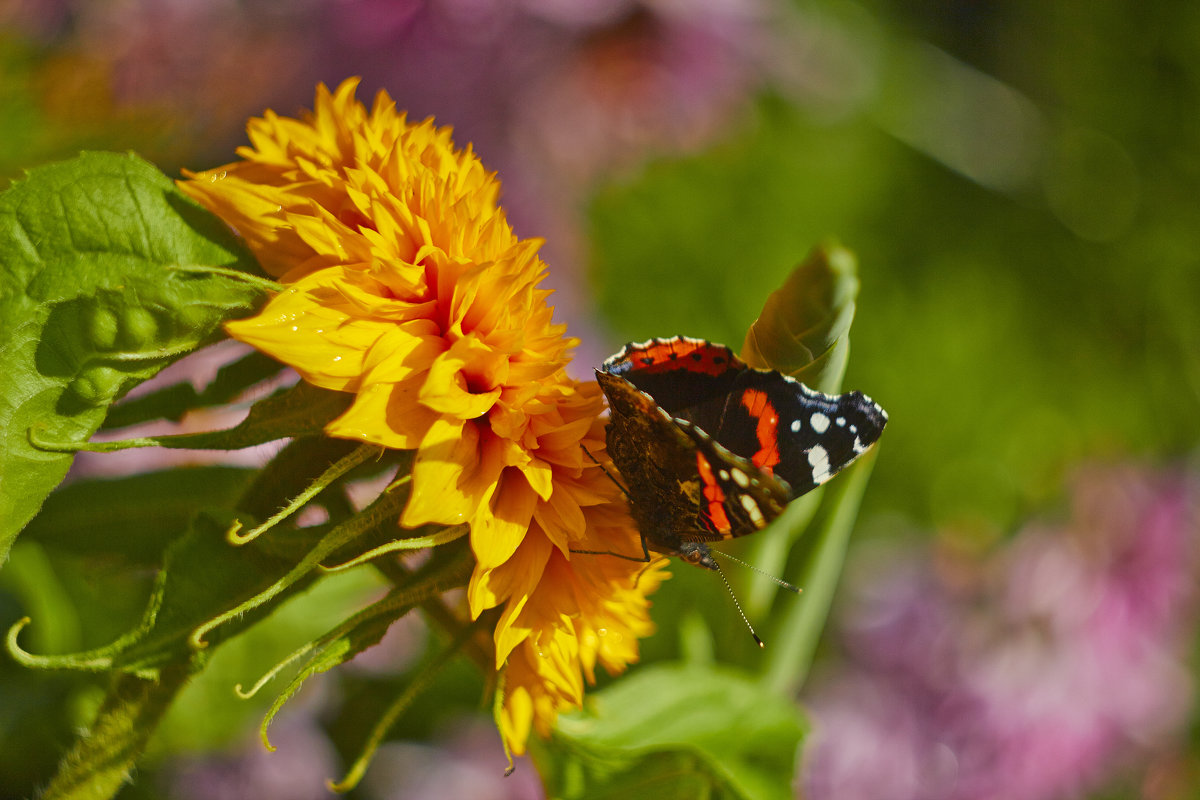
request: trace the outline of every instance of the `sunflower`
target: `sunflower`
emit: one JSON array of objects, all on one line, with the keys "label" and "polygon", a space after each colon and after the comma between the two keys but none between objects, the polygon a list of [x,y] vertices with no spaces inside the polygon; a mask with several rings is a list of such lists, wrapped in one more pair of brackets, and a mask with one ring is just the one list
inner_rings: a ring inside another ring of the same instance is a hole
[{"label": "sunflower", "polygon": [[517,239],[498,204],[500,184],[471,151],[455,149],[449,128],[409,122],[382,91],[369,111],[355,99],[356,80],[347,80],[332,93],[320,85],[313,111],[296,120],[268,112],[248,125],[251,146],[238,149],[241,161],[189,176],[180,188],[231,225],[284,288],[254,317],[228,324],[228,333],[293,367],[307,382],[356,395],[350,408],[325,429],[329,435],[414,451],[411,496],[399,522],[403,526],[468,524],[475,563],[467,594],[470,616],[501,607],[494,635],[496,669],[508,667],[499,725],[508,748],[521,755],[531,729],[548,734],[559,711],[581,705],[584,681],[593,682],[596,663],[614,674],[638,658],[637,639],[652,632],[646,597],[666,575],[657,568],[610,556],[573,554],[573,549],[638,553],[640,540],[616,486],[592,458],[604,459],[604,401],[596,384],[575,382],[564,372],[574,341],[552,320],[538,240]]}]

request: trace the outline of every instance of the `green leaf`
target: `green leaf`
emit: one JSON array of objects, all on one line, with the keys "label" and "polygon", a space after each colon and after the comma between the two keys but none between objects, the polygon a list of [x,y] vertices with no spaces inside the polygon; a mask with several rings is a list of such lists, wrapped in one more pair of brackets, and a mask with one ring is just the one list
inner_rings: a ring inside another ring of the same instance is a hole
[{"label": "green leaf", "polygon": [[792,798],[791,786],[797,750],[806,728],[800,713],[790,700],[766,689],[739,671],[712,666],[663,664],[642,669],[602,691],[590,695],[587,712],[561,716],[554,738],[535,753],[549,796],[560,798],[663,798],[726,797],[764,800]]},{"label": "green leaf", "polygon": [[169,470],[112,479],[99,479],[70,484],[51,494],[40,512],[25,529],[23,536],[52,548],[84,555],[117,555],[132,564],[161,566],[166,547],[185,531],[198,507],[232,507],[254,473],[249,469],[221,466],[204,466]]},{"label": "green leaf", "polygon": [[72,161],[41,167],[0,195],[0,362],[5,367],[0,372],[0,564],[5,560],[11,543],[70,467],[71,454],[38,450],[29,443],[26,432],[35,427],[49,440],[86,441],[101,423],[111,402],[179,357],[218,337],[223,320],[248,314],[263,291],[229,275],[201,274],[184,270],[210,266],[256,269],[253,259],[219,220],[186,198],[154,167],[130,155],[86,153]]},{"label": "green leaf", "polygon": [[819,390],[834,394],[839,390],[848,355],[850,326],[853,320],[859,285],[856,262],[851,252],[837,245],[825,245],[815,249],[790,275],[783,285],[769,296],[759,317],[747,332],[741,355],[745,361],[755,367],[777,369]]},{"label": "green leaf", "polygon": [[561,800],[635,800],[642,798],[657,800],[694,800],[706,798],[738,798],[746,796],[701,753],[685,748],[643,754],[619,753],[593,749],[560,740],[543,749],[561,752],[552,763],[547,757],[538,758],[539,771],[546,785],[553,788],[551,796]]},{"label": "green leaf", "polygon": [[241,358],[219,369],[214,379],[199,393],[190,382],[176,383],[118,404],[111,409],[102,426],[106,429],[124,427],[157,419],[180,420],[184,414],[195,409],[228,403],[248,388],[283,369],[283,365],[259,351],[252,351]]},{"label": "green leaf", "polygon": [[183,449],[235,450],[287,438],[313,437],[321,435],[326,425],[342,413],[354,399],[354,394],[323,389],[302,381],[284,388],[254,404],[246,418],[236,426],[228,429],[182,434],[170,434],[100,442],[74,441],[55,441],[35,431],[30,434],[31,442],[42,449],[69,452],[81,451],[98,452],[114,452],[131,448],[152,447]]},{"label": "green leaf", "polygon": [[[207,650],[193,647],[188,639],[199,626],[273,585],[296,566],[293,560],[272,556],[254,542],[237,548],[226,541],[226,532],[235,518],[228,512],[211,512],[196,516],[189,531],[168,547],[163,568],[159,572],[141,624],[109,645],[81,653],[47,656],[27,654],[16,645],[22,624],[9,631],[9,654],[29,667],[102,671],[115,670],[154,680],[165,665],[193,659],[193,668],[199,669]],[[295,578],[269,598],[275,602],[255,604],[211,634],[207,642],[212,645],[239,632],[269,613],[278,603],[310,582],[311,574]]]}]

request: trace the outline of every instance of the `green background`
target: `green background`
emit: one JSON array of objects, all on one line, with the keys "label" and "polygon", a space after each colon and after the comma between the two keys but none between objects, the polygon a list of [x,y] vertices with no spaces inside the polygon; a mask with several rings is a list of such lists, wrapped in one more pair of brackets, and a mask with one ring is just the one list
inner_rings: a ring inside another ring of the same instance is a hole
[{"label": "green background", "polygon": [[[837,55],[831,94],[779,82],[756,93],[715,142],[697,154],[660,156],[590,187],[577,223],[584,233],[577,291],[594,299],[597,326],[572,322],[572,332],[614,343],[683,333],[738,345],[765,298],[814,245],[833,238],[857,253],[862,284],[845,387],[864,390],[888,408],[891,420],[865,497],[859,529],[864,538],[918,530],[973,553],[1000,547],[1027,519],[1065,515],[1065,482],[1080,464],[1126,462],[1185,467],[1194,461],[1200,415],[1200,5],[1184,2],[912,2],[805,2],[796,8],[825,32],[820,53]],[[0,37],[0,172],[13,178],[25,167],[74,155],[81,147],[136,150],[174,176],[180,166],[206,167],[229,158],[227,146],[168,137],[153,109],[75,109],[74,116],[45,101],[52,51],[13,34]],[[379,587],[368,575],[340,577],[222,651],[169,716],[155,758],[247,743],[268,699],[233,703],[226,687],[250,680],[298,643],[325,630],[341,617],[322,613],[343,604],[351,608]],[[0,577],[0,623],[30,613],[43,623],[26,647],[57,651],[103,644],[138,617],[149,579],[88,558],[30,544],[17,547]],[[96,704],[101,680],[31,673],[0,663],[0,727],[23,738],[21,755],[0,760],[0,785],[17,786],[16,797],[45,780],[61,748]],[[660,634],[645,642],[646,661],[715,653],[720,660],[746,664],[754,650],[722,590],[708,575],[680,568],[655,599]],[[448,673],[396,735],[421,737],[477,707],[479,679],[464,667]],[[349,741],[356,735],[354,715],[394,689],[400,677],[358,673],[336,679],[348,702],[325,726]],[[155,797],[154,760],[125,797]],[[1195,723],[1181,759],[1198,773]],[[697,618],[716,633],[695,633]]]}]

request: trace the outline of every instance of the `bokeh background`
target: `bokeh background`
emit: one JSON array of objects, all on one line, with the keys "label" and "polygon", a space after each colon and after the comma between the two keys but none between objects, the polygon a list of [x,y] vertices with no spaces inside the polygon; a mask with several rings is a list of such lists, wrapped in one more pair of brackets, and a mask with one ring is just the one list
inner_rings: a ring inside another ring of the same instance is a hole
[{"label": "bokeh background", "polygon": [[[314,86],[361,74],[363,98],[384,87],[417,119],[432,114],[501,174],[505,206],[520,236],[543,236],[559,316],[580,339],[578,376],[630,339],[686,334],[738,345],[765,298],[814,244],[835,239],[858,254],[862,284],[846,386],[874,395],[892,414],[817,666],[800,698],[815,719],[795,789],[813,800],[1188,798],[1200,797],[1200,738],[1195,710],[1200,396],[1200,4],[1106,0],[642,0],[0,0],[0,180],[84,149],[135,150],[173,175],[230,161],[247,118],[269,107],[288,115],[311,105]],[[254,731],[264,702],[233,702],[228,687],[252,678],[375,588],[367,576],[330,581],[218,655],[169,716],[150,761],[122,798],[324,798],[323,780],[339,774],[358,708],[399,684],[426,637],[419,624],[397,626],[380,647],[306,688],[273,729],[278,753],[263,753]],[[529,763],[506,781],[496,733],[478,712],[479,680],[466,666],[449,670],[382,752],[356,797],[539,797],[538,781]],[[32,613],[29,649],[56,652],[107,642],[141,609],[147,578],[20,541],[0,578],[0,622]],[[98,701],[101,684],[81,676],[32,674],[0,662],[0,796],[29,796]],[[660,633],[646,644],[647,658],[672,657],[685,605],[719,625],[738,625],[718,584],[679,570],[655,601]]]}]

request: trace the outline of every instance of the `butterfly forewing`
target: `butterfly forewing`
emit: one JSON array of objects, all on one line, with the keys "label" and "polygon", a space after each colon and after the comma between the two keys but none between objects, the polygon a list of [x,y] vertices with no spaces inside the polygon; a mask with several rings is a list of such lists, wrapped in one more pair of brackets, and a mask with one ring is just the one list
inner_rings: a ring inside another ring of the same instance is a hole
[{"label": "butterfly forewing", "polygon": [[727,347],[681,337],[675,340],[652,340],[641,345],[631,345],[606,363],[607,371],[627,379],[633,386],[654,398],[655,402],[672,416],[694,422],[702,426],[720,418],[737,378],[745,366]]},{"label": "butterfly forewing", "polygon": [[[852,462],[878,440],[886,423],[886,413],[868,397],[856,391],[834,396],[814,391],[798,381],[778,373],[747,369],[740,376],[733,389],[742,407],[742,414],[727,414],[728,441],[746,446],[753,437],[754,453],[741,452],[736,445],[730,449],[752,459],[757,466],[772,471],[791,487],[793,497],[797,497],[824,483]],[[725,444],[727,435],[724,429],[716,438]]]}]

